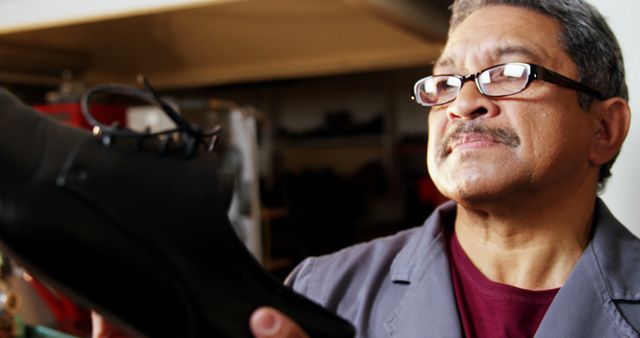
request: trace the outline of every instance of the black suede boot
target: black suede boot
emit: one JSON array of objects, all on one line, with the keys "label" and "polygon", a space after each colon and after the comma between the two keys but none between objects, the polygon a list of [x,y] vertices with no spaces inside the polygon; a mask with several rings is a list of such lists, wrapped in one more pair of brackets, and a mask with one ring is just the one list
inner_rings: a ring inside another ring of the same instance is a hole
[{"label": "black suede boot", "polygon": [[142,149],[133,142],[122,142],[106,147],[101,139],[85,131],[65,126],[37,113],[0,88],[0,249],[14,258],[37,277],[54,285],[86,306],[98,310],[110,320],[139,335],[153,337],[251,337],[248,325],[250,315],[256,308],[266,305],[279,309],[299,323],[313,337],[352,337],[355,331],[349,323],[283,286],[262,269],[235,235],[227,219],[218,177],[216,157],[212,153],[199,152],[189,157],[176,153]]}]

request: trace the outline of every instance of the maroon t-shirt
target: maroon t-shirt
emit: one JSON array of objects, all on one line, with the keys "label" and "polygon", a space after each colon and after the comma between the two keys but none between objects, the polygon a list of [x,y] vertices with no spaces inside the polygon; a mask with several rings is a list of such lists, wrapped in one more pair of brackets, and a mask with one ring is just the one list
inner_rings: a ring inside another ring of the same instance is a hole
[{"label": "maroon t-shirt", "polygon": [[504,337],[514,338],[519,337],[533,337],[549,306],[559,289],[532,291],[494,282],[488,279],[477,269],[466,255],[456,237],[454,233],[449,236],[449,258],[451,267],[453,284],[458,310],[463,328],[466,337],[489,337],[493,338]]}]

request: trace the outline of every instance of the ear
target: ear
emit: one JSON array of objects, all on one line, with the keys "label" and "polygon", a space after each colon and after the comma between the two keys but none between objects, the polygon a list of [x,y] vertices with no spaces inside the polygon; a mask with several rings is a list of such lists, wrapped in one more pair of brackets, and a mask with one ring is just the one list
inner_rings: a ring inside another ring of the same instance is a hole
[{"label": "ear", "polygon": [[619,97],[615,97],[602,101],[594,101],[590,109],[590,113],[594,115],[595,130],[589,160],[594,166],[599,166],[608,162],[614,158],[619,152],[628,132],[630,124],[630,109],[627,101]]}]

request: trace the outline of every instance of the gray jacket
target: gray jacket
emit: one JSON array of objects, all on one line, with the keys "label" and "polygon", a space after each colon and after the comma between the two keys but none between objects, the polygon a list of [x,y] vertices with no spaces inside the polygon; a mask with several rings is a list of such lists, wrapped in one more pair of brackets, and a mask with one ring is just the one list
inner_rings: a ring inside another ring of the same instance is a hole
[{"label": "gray jacket", "polygon": [[[357,328],[359,337],[463,337],[451,280],[442,227],[452,222],[456,208],[452,201],[437,209],[421,227],[401,232],[392,236],[353,246],[331,255],[306,259],[292,273],[286,282],[294,289],[352,322]],[[555,297],[539,327],[535,337],[640,337],[640,241],[615,219],[602,201],[598,200],[596,206],[593,238],[564,285]]]}]

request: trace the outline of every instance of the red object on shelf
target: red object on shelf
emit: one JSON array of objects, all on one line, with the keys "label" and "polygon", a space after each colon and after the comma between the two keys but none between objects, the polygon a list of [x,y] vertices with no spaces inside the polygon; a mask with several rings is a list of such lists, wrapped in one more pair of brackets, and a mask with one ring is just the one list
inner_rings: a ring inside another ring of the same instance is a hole
[{"label": "red object on shelf", "polygon": [[441,194],[437,189],[435,185],[429,176],[424,176],[419,178],[417,182],[418,189],[418,197],[420,202],[431,205],[431,206],[435,207],[449,200]]},{"label": "red object on shelf", "polygon": [[[87,122],[82,113],[79,103],[59,103],[55,104],[50,104],[34,105],[35,109],[60,121],[74,126],[86,129],[92,129],[92,126]],[[96,119],[102,123],[109,125],[115,122],[122,126],[126,126],[126,106],[119,105],[99,104],[91,104],[91,112]]]},{"label": "red object on shelf", "polygon": [[57,323],[56,329],[66,333],[83,337],[90,336],[92,329],[90,311],[77,306],[73,301],[61,293],[54,291],[35,279],[31,278],[28,281],[29,285],[33,288],[46,305],[56,319]]}]

